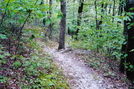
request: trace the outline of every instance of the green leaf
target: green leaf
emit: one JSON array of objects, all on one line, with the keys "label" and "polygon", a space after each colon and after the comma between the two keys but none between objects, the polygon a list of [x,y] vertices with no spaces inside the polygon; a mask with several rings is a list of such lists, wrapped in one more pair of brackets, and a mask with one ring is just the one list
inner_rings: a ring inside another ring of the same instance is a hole
[{"label": "green leaf", "polygon": [[134,49],[133,49],[128,52],[133,52],[134,50]]},{"label": "green leaf", "polygon": [[20,67],[22,63],[18,60],[13,63],[13,64],[15,68],[19,68]]},{"label": "green leaf", "polygon": [[134,68],[134,66],[133,65],[129,65],[129,66],[131,69]]},{"label": "green leaf", "polygon": [[59,19],[62,19],[62,15],[57,15],[58,20]]},{"label": "green leaf", "polygon": [[36,36],[32,35],[31,36],[29,39],[29,40],[33,40],[35,37]]},{"label": "green leaf", "polygon": [[10,1],[10,3],[16,1],[14,0],[4,0],[5,4],[6,3]]},{"label": "green leaf", "polygon": [[23,10],[23,7],[18,7],[17,10]]},{"label": "green leaf", "polygon": [[62,1],[60,0],[56,0],[56,2]]},{"label": "green leaf", "polygon": [[128,68],[128,66],[125,66],[125,68]]},{"label": "green leaf", "polygon": [[49,24],[51,23],[50,19],[46,19],[46,23]]},{"label": "green leaf", "polygon": [[7,39],[7,36],[3,34],[0,34],[0,38],[3,39]]},{"label": "green leaf", "polygon": [[0,55],[0,59],[3,59],[5,56],[6,55]]},{"label": "green leaf", "polygon": [[115,18],[116,21],[122,22],[122,19],[119,18]]},{"label": "green leaf", "polygon": [[8,78],[9,77],[0,76],[0,82],[7,82]]}]

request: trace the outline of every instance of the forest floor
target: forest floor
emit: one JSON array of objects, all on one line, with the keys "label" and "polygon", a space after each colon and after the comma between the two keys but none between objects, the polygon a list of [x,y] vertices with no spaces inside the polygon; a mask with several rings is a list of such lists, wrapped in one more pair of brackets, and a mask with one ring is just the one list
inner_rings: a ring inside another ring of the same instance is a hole
[{"label": "forest floor", "polygon": [[[47,44],[43,47],[44,49],[44,51],[49,52],[47,53],[52,54],[53,58],[56,63],[63,71],[62,71],[65,76],[65,77],[70,88],[71,89],[128,89],[128,83],[126,83],[126,80],[122,80],[126,78],[125,77],[123,74],[116,73],[116,74],[112,76],[113,75],[104,75],[107,69],[102,71],[103,70],[97,70],[97,68],[93,68],[92,66],[87,65],[87,63],[84,59],[85,54],[91,58],[90,54],[92,53],[81,49],[77,49],[67,48],[64,50],[58,50],[58,44],[52,41],[49,42],[47,42]],[[107,62],[102,62],[105,63]]]}]

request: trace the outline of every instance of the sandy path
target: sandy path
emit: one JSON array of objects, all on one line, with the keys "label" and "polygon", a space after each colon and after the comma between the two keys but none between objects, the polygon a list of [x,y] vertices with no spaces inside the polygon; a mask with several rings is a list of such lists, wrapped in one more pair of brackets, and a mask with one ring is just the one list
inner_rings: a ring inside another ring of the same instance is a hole
[{"label": "sandy path", "polygon": [[47,52],[50,54],[52,54],[54,57],[54,61],[55,61],[59,64],[57,65],[63,69],[63,71],[64,75],[68,78],[67,81],[68,85],[69,83],[70,89],[111,89],[113,88],[109,88],[113,86],[111,85],[104,84],[104,79],[99,76],[98,78],[98,76],[92,69],[88,68],[82,60],[75,59],[77,58],[70,52],[72,51],[65,53],[61,52],[63,51],[58,52],[56,49],[57,48],[52,48],[46,47],[45,50]]}]

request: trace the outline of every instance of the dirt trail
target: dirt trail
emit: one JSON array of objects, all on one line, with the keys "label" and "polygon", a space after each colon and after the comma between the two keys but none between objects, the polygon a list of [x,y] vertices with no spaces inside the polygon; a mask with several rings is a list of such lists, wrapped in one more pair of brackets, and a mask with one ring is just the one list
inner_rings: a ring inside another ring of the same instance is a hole
[{"label": "dirt trail", "polygon": [[74,51],[65,52],[61,51],[57,51],[56,48],[45,47],[45,49],[44,50],[50,54],[52,54],[54,58],[54,62],[55,61],[59,64],[57,65],[63,69],[64,76],[65,75],[67,78],[67,82],[70,87],[70,89],[114,89],[113,86],[114,85],[108,84],[108,82],[104,80],[101,76],[99,76],[91,69],[85,65],[84,61],[81,60],[75,57],[75,56],[72,52]]}]

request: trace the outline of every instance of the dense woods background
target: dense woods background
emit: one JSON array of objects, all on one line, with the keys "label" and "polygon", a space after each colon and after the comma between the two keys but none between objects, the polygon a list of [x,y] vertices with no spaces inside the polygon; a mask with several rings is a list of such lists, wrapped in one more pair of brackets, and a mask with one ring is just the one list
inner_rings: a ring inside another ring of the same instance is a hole
[{"label": "dense woods background", "polygon": [[[60,78],[50,80],[57,74],[53,73],[54,69],[51,65],[52,60],[49,55],[42,52],[40,41],[43,41],[47,43],[48,40],[52,40],[59,43],[59,49],[65,49],[65,43],[67,43],[74,48],[85,49],[89,51],[93,51],[95,55],[98,53],[115,61],[118,63],[118,67],[121,72],[126,74],[128,79],[134,82],[134,44],[133,35],[134,37],[133,24],[134,20],[133,18],[134,0],[1,0],[0,3],[0,70],[0,88],[4,88],[7,89],[13,86],[17,87],[21,87],[25,89],[47,87],[50,89],[54,87],[67,87],[66,82],[63,83],[58,80]],[[42,79],[44,77],[48,80],[45,82],[43,82]],[[99,63],[94,63],[91,65],[99,65]],[[72,38],[70,40],[69,34]],[[42,59],[44,60],[42,63]]]}]

